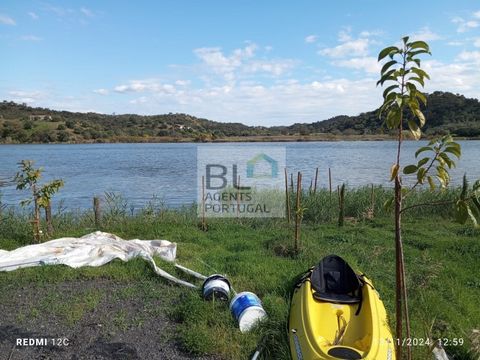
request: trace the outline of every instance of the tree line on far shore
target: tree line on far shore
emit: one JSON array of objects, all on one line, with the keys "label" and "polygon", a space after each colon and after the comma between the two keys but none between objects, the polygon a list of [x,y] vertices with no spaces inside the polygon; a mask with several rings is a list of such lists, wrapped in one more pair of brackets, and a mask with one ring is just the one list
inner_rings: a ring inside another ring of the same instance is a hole
[{"label": "tree line on far shore", "polygon": [[[249,126],[239,123],[223,123],[195,117],[187,114],[173,113],[149,116],[131,114],[111,115],[95,113],[84,113],[61,111],[31,107],[25,104],[3,101],[0,105],[0,143],[73,143],[96,142],[135,142],[190,141],[205,142],[231,138],[249,138],[261,136],[267,139],[271,136],[280,137],[284,136],[300,140],[305,137],[326,134],[334,136],[369,135],[389,134],[389,130],[381,124],[378,114],[378,110],[362,113],[356,116],[340,115],[327,120],[307,124],[299,123],[289,126],[264,127],[260,126]],[[476,99],[469,99],[462,95],[445,92],[435,92],[427,96],[429,106],[424,112],[428,121],[424,131],[426,136],[451,134],[455,136],[470,138],[480,138],[480,102]]]}]

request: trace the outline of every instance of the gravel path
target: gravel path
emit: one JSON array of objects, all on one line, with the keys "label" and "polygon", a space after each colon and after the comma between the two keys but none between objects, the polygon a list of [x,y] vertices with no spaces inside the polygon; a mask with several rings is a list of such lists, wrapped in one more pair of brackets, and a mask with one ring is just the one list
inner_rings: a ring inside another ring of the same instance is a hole
[{"label": "gravel path", "polygon": [[[0,291],[0,359],[16,360],[23,359],[177,359],[195,359],[214,360],[218,357],[193,357],[184,352],[175,339],[175,324],[166,316],[169,307],[181,293],[181,289],[165,285],[158,281],[150,280],[140,284],[131,284],[102,279],[52,284],[39,284],[35,286],[16,288],[15,283]],[[37,341],[37,345],[16,344],[20,341],[33,341]]]}]

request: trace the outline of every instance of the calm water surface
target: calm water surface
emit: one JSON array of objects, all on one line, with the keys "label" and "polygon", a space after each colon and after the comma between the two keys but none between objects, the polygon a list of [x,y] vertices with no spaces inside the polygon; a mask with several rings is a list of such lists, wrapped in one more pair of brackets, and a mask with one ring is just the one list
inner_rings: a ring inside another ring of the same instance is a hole
[{"label": "calm water surface", "polygon": [[[35,160],[37,166],[44,167],[45,180],[60,178],[65,179],[65,185],[55,199],[56,205],[61,199],[68,208],[86,208],[91,206],[93,196],[111,192],[123,194],[131,205],[137,208],[144,205],[155,196],[169,206],[189,205],[196,200],[196,154],[197,144],[81,144],[77,145],[0,145],[0,178],[11,177],[17,170],[17,163],[23,159]],[[372,184],[381,184],[390,186],[388,175],[389,169],[395,158],[395,143],[391,141],[372,142],[368,141],[343,142],[320,142],[274,143],[286,147],[288,172],[303,171],[305,186],[309,185],[317,167],[319,167],[319,186],[328,187],[328,167],[332,169],[333,184],[345,182],[352,187]],[[452,177],[458,182],[465,171],[471,180],[480,178],[480,141],[462,141],[463,155],[456,169],[452,171]],[[1,189],[3,203],[14,205],[27,195],[16,190],[13,185]],[[404,165],[413,161],[415,151],[421,144],[417,142],[405,142],[402,156]],[[267,146],[270,144],[258,144],[244,143],[228,145],[249,146]],[[199,146],[218,146],[214,144],[203,145]]]}]

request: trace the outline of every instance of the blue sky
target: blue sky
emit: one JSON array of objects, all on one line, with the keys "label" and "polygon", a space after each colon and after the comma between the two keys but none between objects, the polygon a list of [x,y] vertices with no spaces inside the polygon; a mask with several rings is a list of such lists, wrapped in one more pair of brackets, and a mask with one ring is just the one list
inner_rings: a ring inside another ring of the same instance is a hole
[{"label": "blue sky", "polygon": [[379,72],[376,56],[383,47],[396,43],[404,34],[430,42],[433,55],[422,63],[433,78],[425,90],[451,91],[480,99],[480,3],[476,1],[456,0],[391,2],[371,0],[329,1],[199,1],[189,0],[147,1],[33,1],[3,0],[0,5],[0,98],[62,110],[150,114],[181,112],[224,122],[241,122],[252,125],[271,125],[318,121],[340,114],[353,115],[374,109],[381,103],[381,91],[374,86]]}]

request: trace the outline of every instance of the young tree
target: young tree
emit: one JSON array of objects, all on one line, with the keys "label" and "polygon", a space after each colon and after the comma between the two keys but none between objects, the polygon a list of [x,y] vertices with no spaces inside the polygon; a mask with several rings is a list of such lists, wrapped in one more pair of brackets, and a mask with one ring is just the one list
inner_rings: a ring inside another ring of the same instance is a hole
[{"label": "young tree", "polygon": [[42,168],[33,168],[34,162],[30,160],[22,160],[19,164],[20,170],[15,176],[16,187],[18,190],[29,189],[32,193],[32,198],[22,201],[20,205],[25,206],[34,203],[34,211],[33,228],[34,238],[37,242],[40,241],[40,208],[44,208],[46,212],[49,232],[51,229],[50,206],[52,197],[64,184],[63,180],[57,179],[43,185],[39,185],[38,182],[41,178]]},{"label": "young tree", "polygon": [[[381,70],[381,76],[376,85],[386,86],[383,95],[384,102],[380,109],[380,117],[384,117],[387,128],[397,130],[397,152],[395,161],[391,168],[390,180],[394,182],[394,202],[396,263],[396,333],[397,341],[396,356],[398,360],[402,360],[402,341],[403,319],[405,319],[406,338],[411,338],[405,278],[405,269],[402,238],[402,214],[408,209],[421,206],[444,205],[448,203],[454,203],[458,221],[465,223],[470,217],[476,226],[480,219],[480,184],[478,180],[470,191],[465,176],[462,191],[459,198],[453,202],[445,202],[422,204],[415,204],[404,208],[404,200],[418,186],[427,182],[432,190],[438,185],[442,188],[448,186],[450,180],[449,169],[455,166],[452,156],[459,158],[461,154],[460,144],[456,143],[450,135],[430,141],[428,145],[420,148],[416,152],[415,157],[423,156],[417,163],[405,166],[402,170],[400,161],[403,138],[403,130],[407,129],[416,140],[420,139],[422,134],[421,129],[425,124],[426,120],[419,104],[426,106],[426,97],[418,88],[424,87],[425,81],[431,77],[421,68],[421,61],[418,55],[425,54],[431,55],[429,45],[423,41],[409,41],[409,37],[403,37],[401,47],[391,46],[384,49],[379,53],[378,62],[386,59]],[[402,182],[401,172],[406,175],[416,175],[416,180],[410,188],[405,187]],[[407,359],[411,360],[411,348],[407,346]]]}]

